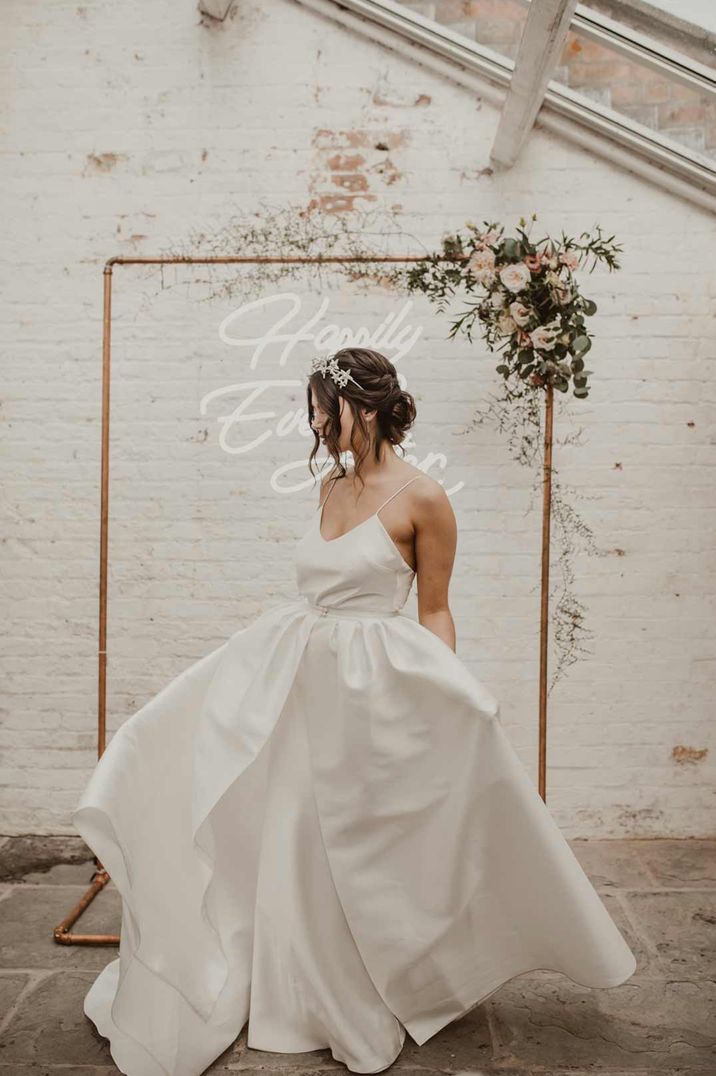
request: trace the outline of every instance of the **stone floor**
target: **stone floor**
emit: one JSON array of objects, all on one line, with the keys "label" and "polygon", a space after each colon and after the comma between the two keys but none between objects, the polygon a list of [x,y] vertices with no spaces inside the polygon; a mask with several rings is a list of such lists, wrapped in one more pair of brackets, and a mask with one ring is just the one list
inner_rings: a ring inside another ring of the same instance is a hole
[{"label": "stone floor", "polygon": [[[716,840],[574,841],[570,844],[637,957],[638,969],[629,982],[608,990],[586,990],[560,974],[544,972],[521,976],[503,985],[489,1000],[418,1048],[409,1037],[390,1073],[521,1076],[612,1076],[694,1074],[716,1075]],[[117,955],[116,947],[61,946],[53,941],[53,930],[80,898],[92,876],[93,861],[81,841],[73,838],[0,838],[0,1076],[35,1074],[102,1076],[117,1072],[105,1041],[82,1012],[82,999],[99,970]],[[206,1071],[216,1074],[347,1072],[326,1050],[294,1055],[261,1052],[247,1047],[245,1028],[234,1044]],[[118,933],[120,918],[119,894],[109,884],[78,921],[78,931]]]}]

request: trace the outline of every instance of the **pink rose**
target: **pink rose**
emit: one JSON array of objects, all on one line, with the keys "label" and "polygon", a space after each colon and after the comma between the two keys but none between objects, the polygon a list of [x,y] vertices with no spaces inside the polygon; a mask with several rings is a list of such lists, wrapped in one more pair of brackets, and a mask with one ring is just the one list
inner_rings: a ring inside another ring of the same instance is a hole
[{"label": "pink rose", "polygon": [[572,249],[561,253],[558,259],[571,271],[575,270],[579,265],[580,260],[578,255]]},{"label": "pink rose", "polygon": [[516,300],[509,305],[509,311],[512,317],[518,326],[522,326],[526,325],[530,318],[531,312],[524,304]]}]

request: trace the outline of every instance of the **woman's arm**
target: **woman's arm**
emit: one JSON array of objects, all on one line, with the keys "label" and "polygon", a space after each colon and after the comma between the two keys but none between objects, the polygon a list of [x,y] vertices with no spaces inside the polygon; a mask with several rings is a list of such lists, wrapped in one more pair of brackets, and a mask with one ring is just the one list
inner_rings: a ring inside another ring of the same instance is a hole
[{"label": "woman's arm", "polygon": [[418,614],[420,624],[432,631],[455,651],[456,647],[456,636],[454,623],[448,602],[448,590],[454,563],[457,541],[457,524],[449,498],[439,483],[435,482],[420,492],[416,499],[414,518]]}]

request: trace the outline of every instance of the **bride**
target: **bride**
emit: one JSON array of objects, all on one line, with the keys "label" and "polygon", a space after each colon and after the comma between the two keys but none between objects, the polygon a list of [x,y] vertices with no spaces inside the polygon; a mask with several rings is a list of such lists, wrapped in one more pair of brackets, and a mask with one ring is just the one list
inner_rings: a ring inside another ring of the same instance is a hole
[{"label": "bride", "polygon": [[[483,1001],[510,978],[539,968],[559,972],[585,987],[614,987],[632,976],[637,962],[520,762],[501,725],[499,702],[458,658],[447,594],[458,536],[452,507],[440,484],[405,462],[396,451],[416,416],[415,401],[399,385],[394,365],[375,350],[348,348],[313,362],[307,380],[308,411],[315,438],[310,468],[322,443],[334,461],[295,553],[296,596],[272,607],[187,668],[120,726],[100,759],[71,818],[76,828],[110,874],[123,900],[119,955],[102,970],[86,995],[83,1011],[107,1040],[117,1068],[128,1076],[198,1076],[246,1030],[247,1048],[282,1053],[325,1050],[354,1073],[382,1072],[399,1056],[408,1033],[418,1046]],[[418,620],[403,610],[416,583]],[[354,457],[349,472],[340,461],[345,451]]]}]

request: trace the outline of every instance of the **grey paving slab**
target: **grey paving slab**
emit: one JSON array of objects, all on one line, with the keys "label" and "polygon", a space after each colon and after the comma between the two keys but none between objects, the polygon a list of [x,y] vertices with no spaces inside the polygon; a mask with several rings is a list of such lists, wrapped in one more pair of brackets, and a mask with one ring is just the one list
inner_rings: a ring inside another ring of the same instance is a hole
[{"label": "grey paving slab", "polygon": [[638,922],[640,933],[648,939],[651,949],[656,953],[663,973],[668,977],[695,980],[716,979],[716,890],[683,891],[679,892],[661,890],[649,892],[633,892],[628,895],[628,907]]},{"label": "grey paving slab", "polygon": [[455,1069],[479,1070],[492,1062],[492,1039],[486,1006],[484,1002],[459,1019],[448,1025],[420,1047],[407,1035],[403,1050],[393,1068],[400,1071],[404,1069],[426,1067],[451,1072]]},{"label": "grey paving slab", "polygon": [[23,972],[5,972],[0,978],[0,1019],[7,1013],[14,1002],[14,999],[19,996],[30,980],[30,974]]},{"label": "grey paving slab", "polygon": [[641,861],[651,874],[656,885],[674,887],[716,888],[716,840],[686,840],[657,840],[632,842],[635,856]]},{"label": "grey paving slab", "polygon": [[[516,977],[476,1008],[418,1048],[408,1036],[402,1053],[388,1071],[407,1076],[620,1076],[716,1076],[716,898],[715,841],[576,841],[569,842],[638,960],[637,972],[628,982],[610,990],[590,990],[555,972],[542,971]],[[117,956],[117,946],[59,946],[53,941],[52,930],[89,887],[94,865],[91,853],[78,838],[0,838],[0,1021],[0,1076],[108,1076],[117,1073],[106,1042],[82,1012],[83,997],[100,969]],[[262,1073],[330,1074],[347,1070],[326,1050],[290,1055],[251,1050],[246,1044],[246,1028],[208,1070],[213,1076]],[[95,900],[74,928],[84,933],[118,933],[121,921],[121,903],[112,883]]]},{"label": "grey paving slab", "polygon": [[[0,948],[3,969],[28,968],[55,969],[94,968],[98,971],[118,955],[118,946],[80,945],[61,945],[53,940],[53,928],[62,921],[84,891],[79,887],[19,885],[2,902],[0,920]],[[85,933],[119,933],[121,900],[115,888],[111,887],[100,893],[77,922],[75,931]]]},{"label": "grey paving slab", "polygon": [[510,1063],[540,1064],[550,1072],[559,1067],[588,1067],[594,1073],[620,1068],[633,1072],[662,1073],[681,1068],[691,1073],[712,1076],[716,1070],[716,985],[712,982],[629,982],[616,988],[597,990],[580,987],[570,981],[530,982],[516,980],[502,988],[489,1005],[493,1013],[497,1055]]},{"label": "grey paving slab", "polygon": [[89,884],[94,866],[93,854],[79,837],[65,836],[30,836],[14,837],[0,848],[0,882],[36,882],[46,884]]},{"label": "grey paving slab", "polygon": [[65,1065],[44,1064],[36,1062],[17,1062],[13,1061],[5,1064],[0,1061],[0,1076],[117,1076],[118,1070],[114,1063],[110,1066],[100,1066],[79,1064]]},{"label": "grey paving slab", "polygon": [[82,1006],[83,999],[94,977],[92,973],[68,968],[47,975],[38,982],[33,990],[25,994],[10,1022],[3,1032],[0,1053],[4,1065],[15,1062],[55,1065],[106,1064],[112,1060],[105,1042],[85,1015]]},{"label": "grey paving slab", "polygon": [[569,844],[593,885],[598,889],[631,888],[651,888],[655,881],[646,866],[635,854],[634,846],[640,842],[624,840],[608,840],[602,841],[571,839]]}]

